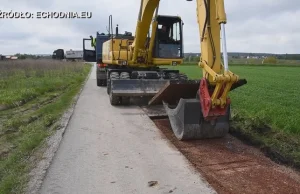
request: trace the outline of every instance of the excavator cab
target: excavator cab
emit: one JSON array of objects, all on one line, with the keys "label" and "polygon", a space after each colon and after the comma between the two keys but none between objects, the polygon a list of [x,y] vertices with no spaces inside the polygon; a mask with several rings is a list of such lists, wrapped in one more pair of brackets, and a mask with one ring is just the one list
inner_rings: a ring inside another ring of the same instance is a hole
[{"label": "excavator cab", "polygon": [[153,49],[153,57],[156,58],[163,58],[167,59],[174,58],[183,58],[183,54],[182,27],[182,21],[180,17],[178,16],[169,16],[157,15],[156,19],[158,23],[156,32],[154,48]]}]

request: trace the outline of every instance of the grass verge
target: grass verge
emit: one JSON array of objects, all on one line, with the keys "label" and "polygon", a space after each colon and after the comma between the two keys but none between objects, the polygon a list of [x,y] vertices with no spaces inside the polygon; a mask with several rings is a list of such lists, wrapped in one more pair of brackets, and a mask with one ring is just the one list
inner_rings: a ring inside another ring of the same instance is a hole
[{"label": "grass verge", "polygon": [[[231,133],[239,137],[246,142],[261,148],[263,152],[274,160],[281,163],[287,164],[300,170],[300,109],[298,91],[300,87],[300,67],[294,67],[246,66],[232,66],[231,71],[243,78],[247,78],[248,84],[236,89],[229,94],[232,101],[232,122]],[[195,65],[191,66],[186,65],[179,67],[168,67],[178,69],[193,79],[198,79],[203,76],[201,69]]]},{"label": "grass verge", "polygon": [[87,64],[47,60],[37,60],[33,61],[27,60],[22,61],[8,62],[0,62],[0,102],[2,109],[0,112],[0,193],[23,193],[28,180],[28,172],[34,167],[35,161],[32,161],[32,157],[43,141],[59,127],[57,122],[65,111],[71,104],[74,97],[79,91],[90,70],[91,66]]}]

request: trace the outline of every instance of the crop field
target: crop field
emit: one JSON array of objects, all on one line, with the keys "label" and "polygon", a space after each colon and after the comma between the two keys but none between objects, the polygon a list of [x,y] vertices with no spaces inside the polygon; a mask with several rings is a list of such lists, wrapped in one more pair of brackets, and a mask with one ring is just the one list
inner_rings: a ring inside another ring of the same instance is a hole
[{"label": "crop field", "polygon": [[[244,65],[239,66],[232,66],[230,70],[243,78],[247,79],[248,83],[241,87],[234,90],[229,94],[232,101],[232,127],[231,132],[244,140],[260,147],[270,156],[280,162],[295,166],[300,168],[300,107],[299,100],[300,78],[300,67],[281,67],[277,66],[271,67]],[[178,69],[193,79],[197,79],[203,76],[201,69],[196,65],[185,65],[178,67],[168,67]]]},{"label": "crop field", "polygon": [[22,193],[28,178],[28,171],[33,167],[40,156],[35,152],[42,142],[57,129],[60,127],[58,123],[59,119],[67,108],[71,105],[73,97],[77,94],[81,87],[90,70],[91,66],[87,64],[46,60],[20,60],[16,61],[1,61],[0,64],[0,193]]},{"label": "crop field", "polygon": [[[232,65],[246,64],[255,65],[268,64],[264,62],[264,59],[229,59],[229,63]],[[280,65],[295,66],[300,65],[300,61],[298,60],[292,60],[276,59],[277,63],[275,64],[269,64],[271,65]]]},{"label": "crop field", "polygon": [[[293,60],[277,59],[275,65],[274,63],[272,64],[264,62],[264,59],[257,59],[235,58],[231,58],[227,61],[231,64],[230,65],[236,66],[234,65],[262,65],[279,66],[300,66],[300,60]],[[193,65],[196,63],[192,61],[190,62],[189,63],[187,59],[185,63],[187,65]]]}]

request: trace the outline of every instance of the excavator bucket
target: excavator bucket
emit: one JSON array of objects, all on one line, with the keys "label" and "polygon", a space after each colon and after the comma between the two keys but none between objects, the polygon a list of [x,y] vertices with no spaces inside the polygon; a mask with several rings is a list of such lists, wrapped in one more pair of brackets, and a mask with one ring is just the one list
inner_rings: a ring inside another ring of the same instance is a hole
[{"label": "excavator bucket", "polygon": [[163,102],[164,107],[169,118],[170,123],[173,131],[176,137],[180,140],[190,140],[214,138],[223,137],[228,133],[229,129],[229,114],[219,117],[215,120],[209,121],[204,120],[201,110],[200,100],[195,98],[193,99],[181,99],[176,107],[168,104],[168,103]]},{"label": "excavator bucket", "polygon": [[199,86],[200,81],[196,80],[182,80],[178,81],[170,81],[149,101],[149,105],[153,105],[157,104],[162,103],[167,114],[173,131],[176,137],[180,140],[189,140],[202,139],[223,137],[228,133],[229,129],[230,108],[228,105],[227,113],[223,116],[221,116],[213,120],[209,121],[205,120],[202,114],[201,104],[199,98],[197,97],[197,93]]}]

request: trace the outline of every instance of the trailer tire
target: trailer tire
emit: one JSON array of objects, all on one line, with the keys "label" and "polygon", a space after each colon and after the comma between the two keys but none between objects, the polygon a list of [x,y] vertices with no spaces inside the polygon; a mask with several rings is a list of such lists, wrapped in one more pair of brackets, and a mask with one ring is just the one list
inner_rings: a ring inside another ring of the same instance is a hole
[{"label": "trailer tire", "polygon": [[97,79],[97,86],[102,86],[103,84],[103,80],[99,79]]},{"label": "trailer tire", "polygon": [[103,81],[103,86],[107,86],[107,79],[106,79],[104,80]]},{"label": "trailer tire", "polygon": [[117,72],[112,72],[109,77],[110,78],[109,80],[109,84],[107,88],[107,91],[109,95],[111,105],[115,106],[121,104],[119,103],[121,99],[120,98],[119,96],[114,96],[111,91],[111,80],[114,79],[119,79],[119,73]]},{"label": "trailer tire", "polygon": [[[121,104],[124,105],[129,105],[130,103],[130,97],[128,96],[123,96],[119,99],[121,100]],[[121,72],[120,75],[120,79],[130,79],[130,74],[127,72]]]},{"label": "trailer tire", "polygon": [[130,103],[130,97],[124,96],[122,97],[121,98],[121,104],[124,105],[129,105]]},{"label": "trailer tire", "polygon": [[110,100],[110,104],[114,106],[119,105],[120,99],[120,97],[118,96],[114,96],[111,92],[109,95]]},{"label": "trailer tire", "polygon": [[103,86],[107,86],[107,80],[103,79],[97,79],[97,86],[100,86],[98,87]]},{"label": "trailer tire", "polygon": [[120,77],[119,73],[117,72],[111,72],[110,75],[110,79],[119,79]]},{"label": "trailer tire", "polygon": [[179,77],[177,73],[169,73],[169,78],[172,80],[178,80],[178,76]]},{"label": "trailer tire", "polygon": [[107,81],[107,93],[109,96],[110,92],[111,83],[109,78]]},{"label": "trailer tire", "polygon": [[120,79],[130,79],[130,74],[127,72],[121,72],[120,75]]},{"label": "trailer tire", "polygon": [[111,86],[111,79],[119,79],[119,73],[117,72],[113,72],[109,74],[108,74],[107,78],[108,76],[108,78],[106,82],[107,82],[106,86],[107,84],[107,94],[109,95],[110,94]]},{"label": "trailer tire", "polygon": [[179,74],[179,79],[182,80],[188,80],[188,76],[182,73]]}]

